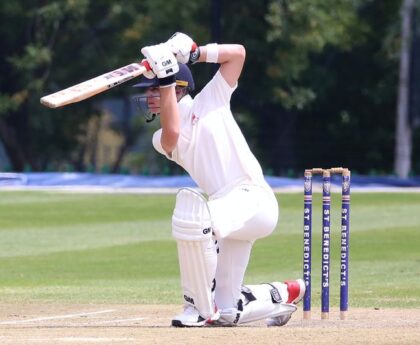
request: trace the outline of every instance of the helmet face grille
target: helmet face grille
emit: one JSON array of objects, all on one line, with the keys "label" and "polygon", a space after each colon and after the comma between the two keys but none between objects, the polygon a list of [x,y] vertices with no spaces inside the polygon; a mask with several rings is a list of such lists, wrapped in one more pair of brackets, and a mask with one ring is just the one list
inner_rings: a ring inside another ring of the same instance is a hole
[{"label": "helmet face grille", "polygon": [[[160,98],[160,91],[154,91],[150,92],[146,90],[146,93],[139,94],[132,96],[132,99],[140,113],[146,120],[147,123],[152,122],[156,117],[160,115],[160,110],[159,103],[154,100]],[[189,93],[190,89],[188,86],[188,82],[180,82],[183,84],[179,86],[177,81],[176,92],[177,103],[185,96]]]},{"label": "helmet face grille", "polygon": [[133,95],[132,99],[134,102],[141,115],[145,118],[147,123],[149,123],[153,121],[156,117],[160,115],[159,110],[159,108],[157,108],[149,107],[148,102],[148,98],[154,97],[159,98],[159,96],[146,96],[146,94],[142,94],[134,96]]}]

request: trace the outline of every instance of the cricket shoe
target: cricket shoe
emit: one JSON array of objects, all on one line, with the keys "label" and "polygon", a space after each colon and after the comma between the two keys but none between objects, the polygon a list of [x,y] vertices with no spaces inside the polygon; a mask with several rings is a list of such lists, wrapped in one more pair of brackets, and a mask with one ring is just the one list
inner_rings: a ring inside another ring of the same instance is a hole
[{"label": "cricket shoe", "polygon": [[[306,288],[303,280],[301,279],[291,281],[284,281],[287,287],[288,293],[288,297],[287,304],[294,305],[301,301],[305,293]],[[283,326],[288,323],[291,318],[293,312],[292,310],[289,314],[281,315],[274,317],[266,319],[266,323],[268,327],[278,326],[277,327]]]},{"label": "cricket shoe", "polygon": [[283,326],[288,323],[288,322],[291,318],[291,316],[293,312],[290,313],[290,314],[273,317],[266,319],[266,325],[269,327],[278,327]]},{"label": "cricket shoe", "polygon": [[171,323],[173,327],[201,327],[205,326],[207,322],[211,322],[219,318],[220,314],[221,313],[217,312],[209,319],[204,319],[198,312],[196,308],[190,305],[185,305],[184,312],[178,315],[173,318]]}]

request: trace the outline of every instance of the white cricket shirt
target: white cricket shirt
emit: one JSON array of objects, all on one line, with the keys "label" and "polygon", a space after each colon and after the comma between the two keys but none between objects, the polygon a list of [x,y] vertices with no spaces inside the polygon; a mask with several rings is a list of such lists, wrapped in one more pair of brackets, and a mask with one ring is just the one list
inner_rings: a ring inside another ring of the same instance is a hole
[{"label": "white cricket shirt", "polygon": [[268,187],[264,179],[261,167],[248,145],[230,110],[230,98],[237,85],[231,88],[218,70],[212,79],[194,99],[187,95],[178,103],[180,111],[181,121],[179,138],[175,149],[172,153],[172,157],[167,156],[161,145],[161,128],[153,134],[153,144],[156,150],[183,167],[202,190],[211,197],[216,197],[229,191],[238,184],[249,183]]}]

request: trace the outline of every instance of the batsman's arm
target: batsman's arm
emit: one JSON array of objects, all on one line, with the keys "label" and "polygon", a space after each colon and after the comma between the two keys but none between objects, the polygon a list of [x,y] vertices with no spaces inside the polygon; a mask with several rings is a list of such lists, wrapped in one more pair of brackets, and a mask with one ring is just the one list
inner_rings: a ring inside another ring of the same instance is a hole
[{"label": "batsman's arm", "polygon": [[161,110],[160,120],[162,131],[161,139],[161,143],[162,147],[169,157],[171,157],[172,153],[176,146],[179,137],[180,125],[180,120],[179,113],[175,91],[175,86],[164,88],[160,88],[160,112]]},{"label": "batsman's arm", "polygon": [[191,37],[183,33],[178,32],[171,36],[171,38],[164,44],[172,51],[179,63],[188,63],[193,64],[197,62],[217,63],[221,64],[220,71],[225,80],[231,87],[235,86],[240,75],[244,64],[246,54],[244,46],[237,44],[217,44],[213,43],[198,47]]},{"label": "batsman's arm", "polygon": [[160,93],[160,120],[162,129],[161,140],[162,148],[170,158],[176,146],[179,137],[180,123],[179,113],[175,91],[176,79],[176,74],[179,70],[178,62],[174,55],[166,44],[159,44],[156,45],[144,47],[140,50],[146,58],[151,68],[158,78]]},{"label": "batsman's arm", "polygon": [[241,74],[246,56],[246,51],[244,46],[237,44],[209,44],[204,46],[200,46],[200,56],[197,62],[212,62],[221,64],[220,71],[225,80],[231,87],[235,86]]}]

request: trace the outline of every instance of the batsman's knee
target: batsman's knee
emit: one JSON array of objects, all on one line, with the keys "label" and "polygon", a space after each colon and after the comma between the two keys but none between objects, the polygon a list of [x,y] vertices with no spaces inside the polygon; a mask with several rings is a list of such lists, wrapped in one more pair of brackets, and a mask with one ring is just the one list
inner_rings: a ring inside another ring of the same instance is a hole
[{"label": "batsman's knee", "polygon": [[184,188],[179,190],[176,197],[176,203],[172,218],[172,234],[174,238],[178,240],[197,241],[202,241],[212,237],[211,218],[209,209],[206,198],[194,189]]}]

